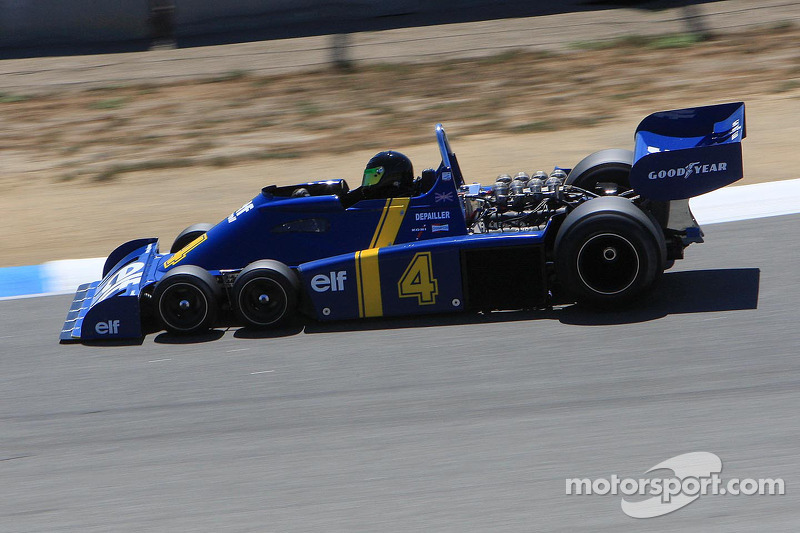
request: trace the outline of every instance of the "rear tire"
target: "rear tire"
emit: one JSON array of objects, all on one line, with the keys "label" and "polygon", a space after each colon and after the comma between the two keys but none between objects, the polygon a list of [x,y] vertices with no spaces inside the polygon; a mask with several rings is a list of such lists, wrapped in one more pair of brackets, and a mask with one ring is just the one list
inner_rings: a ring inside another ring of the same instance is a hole
[{"label": "rear tire", "polygon": [[214,226],[213,224],[205,223],[198,223],[190,226],[183,230],[175,239],[170,249],[170,253],[175,253],[177,252],[193,241],[204,234]]},{"label": "rear tire", "polygon": [[238,318],[247,327],[255,329],[266,329],[282,326],[296,314],[298,302],[299,283],[295,274],[285,265],[277,261],[263,260],[252,263],[242,270],[233,285],[233,304]]},{"label": "rear tire", "polygon": [[191,335],[205,331],[212,327],[216,319],[218,307],[219,295],[218,285],[215,279],[205,269],[192,265],[186,265],[175,268],[167,273],[156,285],[153,296],[155,314],[162,326],[169,332],[180,335]]},{"label": "rear tire", "polygon": [[591,192],[602,194],[597,189],[598,185],[605,183],[613,184],[617,186],[619,193],[631,189],[629,177],[633,162],[633,151],[621,149],[606,149],[594,153],[581,160],[570,172],[565,181],[565,185],[572,185]]},{"label": "rear tire", "polygon": [[666,249],[662,232],[645,213],[629,201],[619,197],[602,197],[585,202],[568,215],[558,232],[555,243],[555,260],[556,274],[564,290],[581,303],[602,307],[611,307],[626,304],[636,299],[649,289],[663,270]]},{"label": "rear tire", "polygon": [[[615,196],[632,189],[629,178],[633,163],[633,151],[622,149],[606,149],[594,153],[581,160],[570,172],[565,181],[565,185],[572,185],[601,196],[607,196],[607,189],[616,189]],[[641,205],[655,220],[659,226],[666,227],[669,216],[670,202],[657,202],[648,200]]]}]

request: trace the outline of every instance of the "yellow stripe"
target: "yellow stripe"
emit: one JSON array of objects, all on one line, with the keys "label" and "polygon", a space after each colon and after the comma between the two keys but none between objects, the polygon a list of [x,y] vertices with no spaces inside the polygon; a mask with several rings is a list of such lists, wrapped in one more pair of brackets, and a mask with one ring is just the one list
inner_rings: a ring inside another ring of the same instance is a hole
[{"label": "yellow stripe", "polygon": [[188,253],[198,246],[207,239],[207,234],[204,233],[199,237],[194,240],[183,248],[177,252],[168,260],[164,262],[163,267],[168,268],[173,265],[176,264],[184,259]]},{"label": "yellow stripe", "polygon": [[379,237],[384,225],[389,209],[391,203],[391,199],[387,199],[383,209],[377,225],[372,239],[370,243],[369,248],[374,248],[375,244]]},{"label": "yellow stripe", "polygon": [[379,248],[370,249],[356,252],[355,257],[356,266],[357,288],[359,303],[359,318],[383,316],[379,263],[378,258]]},{"label": "yellow stripe", "polygon": [[359,314],[359,318],[364,318],[363,293],[363,289],[361,276],[360,259],[361,252],[359,251],[354,254],[356,276],[357,288],[358,310]]},{"label": "yellow stripe", "polygon": [[401,225],[410,202],[410,198],[395,198],[393,199],[388,199],[385,205],[374,234],[371,242],[369,248],[377,248],[393,245]]}]

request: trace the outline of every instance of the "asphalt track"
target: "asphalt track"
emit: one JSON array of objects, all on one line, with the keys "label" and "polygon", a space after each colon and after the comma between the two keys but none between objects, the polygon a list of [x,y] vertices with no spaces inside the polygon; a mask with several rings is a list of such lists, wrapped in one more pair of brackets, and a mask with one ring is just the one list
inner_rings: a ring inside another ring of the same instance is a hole
[{"label": "asphalt track", "polygon": [[[510,313],[307,326],[260,338],[229,329],[187,345],[164,334],[149,335],[141,345],[113,346],[58,345],[57,338],[71,296],[0,301],[0,531],[404,531],[796,531],[800,510],[796,481],[800,478],[800,370],[797,302],[800,298],[798,215],[706,226],[707,243],[687,249],[687,259],[668,272],[647,307],[604,316],[571,308],[535,313]],[[784,478],[785,496],[707,496],[672,514],[644,521],[627,517],[620,511],[620,496],[565,496],[565,477],[637,477],[666,458],[693,451],[715,452],[723,461],[722,478]]]}]

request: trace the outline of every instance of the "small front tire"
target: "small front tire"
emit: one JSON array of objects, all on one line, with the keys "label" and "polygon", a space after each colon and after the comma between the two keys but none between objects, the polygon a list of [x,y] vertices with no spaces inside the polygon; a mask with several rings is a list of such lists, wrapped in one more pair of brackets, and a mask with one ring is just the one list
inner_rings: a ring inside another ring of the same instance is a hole
[{"label": "small front tire", "polygon": [[162,326],[169,332],[180,335],[191,335],[205,331],[212,327],[216,319],[218,307],[218,293],[216,280],[206,271],[198,266],[186,265],[174,269],[168,272],[157,284],[153,294],[153,300],[155,313]]},{"label": "small front tire", "polygon": [[278,327],[286,323],[297,311],[299,283],[295,274],[285,265],[276,261],[263,260],[252,263],[242,270],[234,283],[233,290],[233,302],[236,314],[240,321],[247,327],[255,329],[264,329]]}]

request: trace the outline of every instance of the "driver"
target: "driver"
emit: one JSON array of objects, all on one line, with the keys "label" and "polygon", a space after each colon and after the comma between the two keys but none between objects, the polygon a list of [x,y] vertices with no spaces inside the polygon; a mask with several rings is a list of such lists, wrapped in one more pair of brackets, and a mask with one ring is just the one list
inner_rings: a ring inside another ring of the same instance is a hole
[{"label": "driver", "polygon": [[409,158],[402,153],[390,150],[381,152],[372,157],[367,164],[363,174],[362,185],[346,194],[344,201],[345,205],[349,206],[365,199],[381,199],[399,197],[409,197],[413,195],[414,189],[414,173],[412,164]]}]

